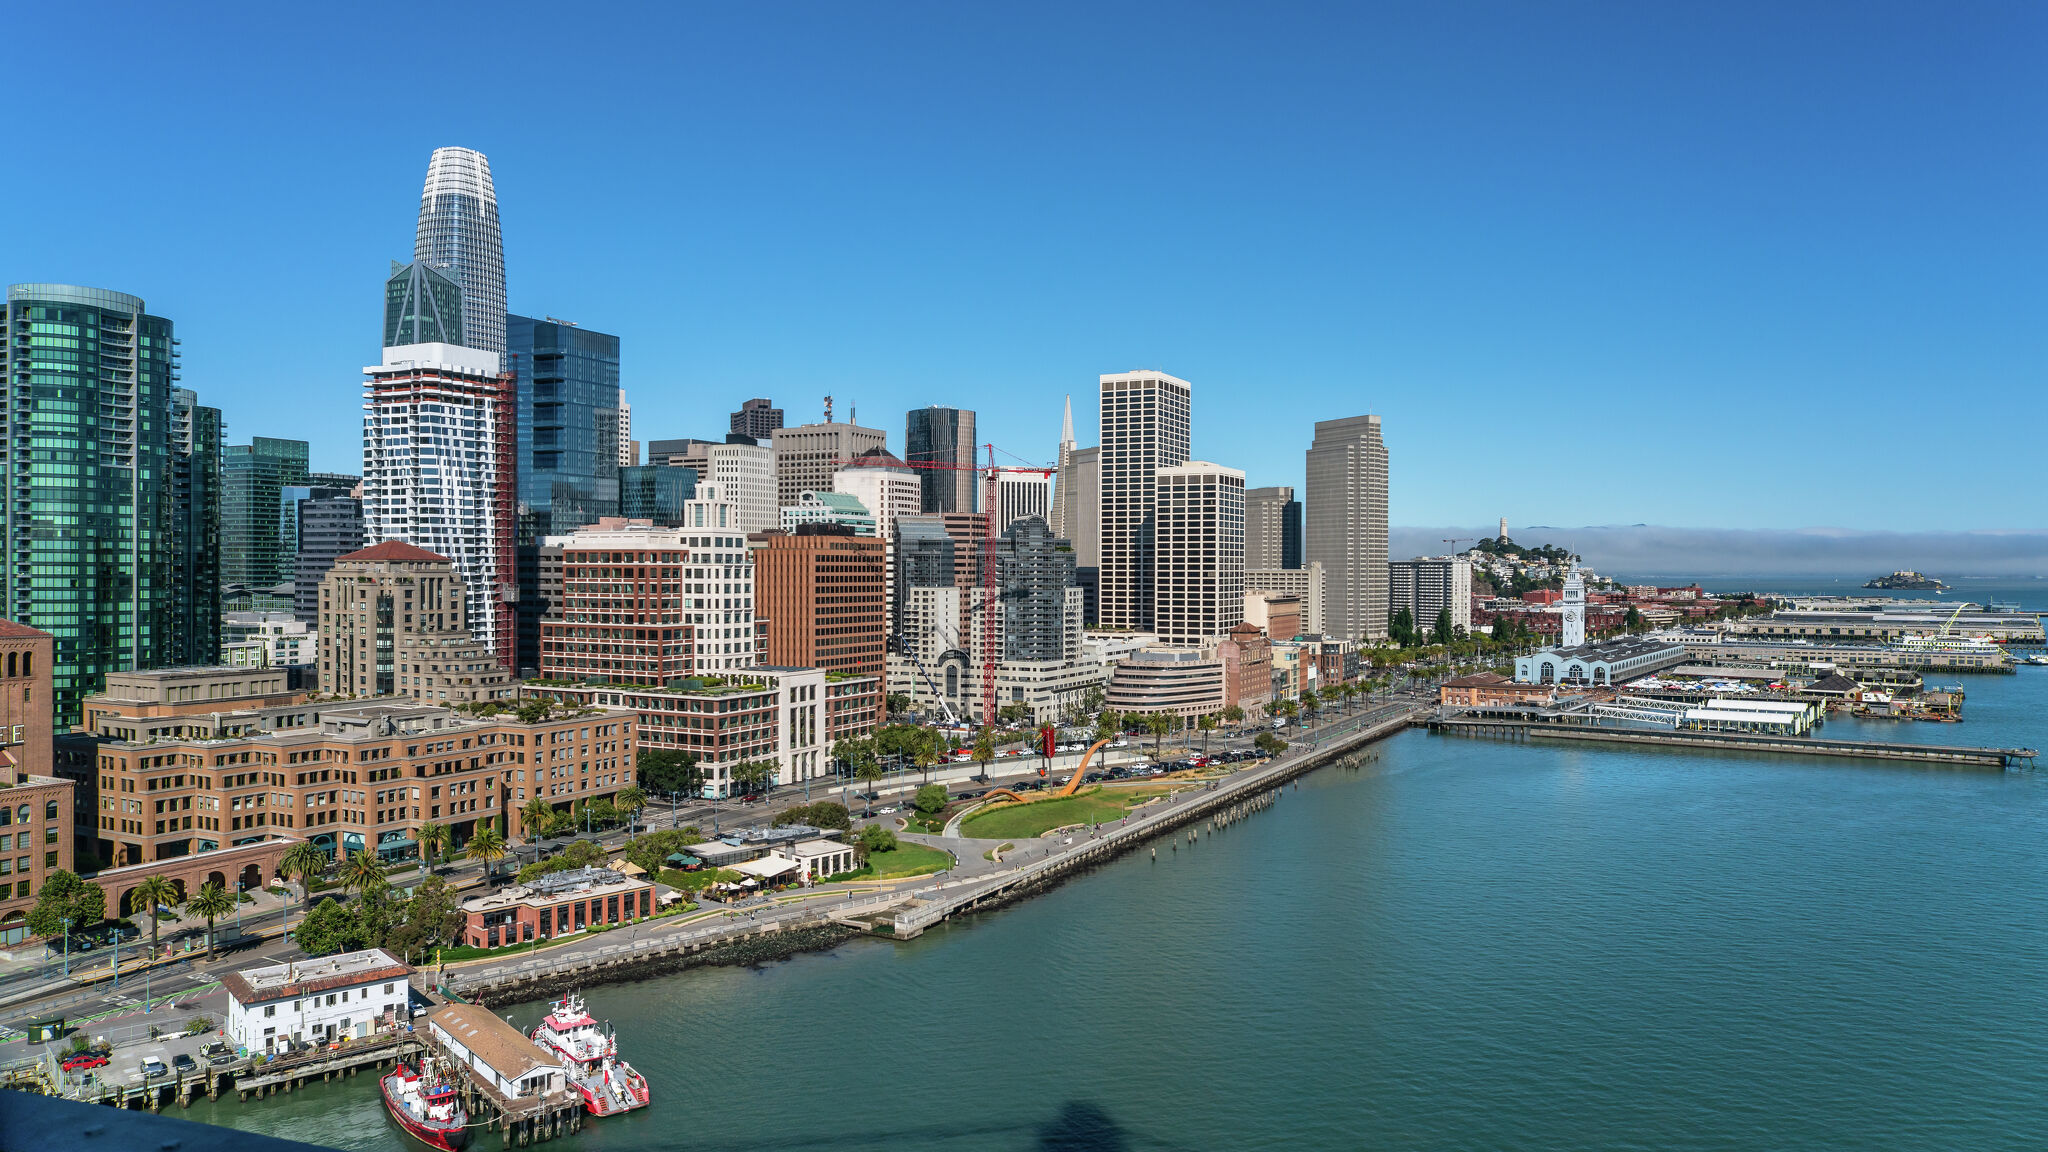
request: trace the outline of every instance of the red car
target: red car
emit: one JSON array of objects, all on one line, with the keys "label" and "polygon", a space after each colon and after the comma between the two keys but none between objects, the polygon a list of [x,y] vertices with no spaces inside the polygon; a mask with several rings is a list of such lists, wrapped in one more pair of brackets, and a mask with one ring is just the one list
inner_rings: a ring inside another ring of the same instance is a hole
[{"label": "red car", "polygon": [[62,1062],[61,1066],[64,1071],[69,1072],[94,1069],[105,1066],[110,1062],[107,1056],[96,1052],[83,1052],[68,1058]]}]

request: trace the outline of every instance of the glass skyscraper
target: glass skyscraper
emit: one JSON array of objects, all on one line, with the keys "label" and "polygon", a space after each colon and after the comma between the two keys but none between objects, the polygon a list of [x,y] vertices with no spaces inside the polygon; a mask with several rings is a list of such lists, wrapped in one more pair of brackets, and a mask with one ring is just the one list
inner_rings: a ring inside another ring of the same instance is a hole
[{"label": "glass skyscraper", "polygon": [[434,150],[425,182],[416,233],[414,259],[440,271],[461,288],[463,308],[461,318],[464,340],[446,342],[503,354],[507,350],[505,269],[498,206],[488,160],[483,154],[467,148],[445,147]]},{"label": "glass skyscraper", "polygon": [[656,526],[678,526],[682,524],[683,504],[695,498],[698,475],[694,468],[662,465],[636,465],[620,469],[620,515],[627,518],[652,520]]},{"label": "glass skyscraper", "polygon": [[147,314],[141,298],[112,291],[57,284],[18,284],[8,288],[0,363],[0,418],[5,424],[0,454],[9,477],[4,496],[7,561],[0,583],[6,617],[54,635],[55,717],[60,728],[79,722],[82,696],[102,688],[106,672],[214,661],[218,655],[218,515],[221,415],[176,385],[178,356],[171,320]]},{"label": "glass skyscraper", "polygon": [[390,347],[419,343],[442,343],[463,346],[464,336],[462,289],[455,281],[420,260],[409,264],[393,262],[391,275],[387,280],[383,346]]},{"label": "glass skyscraper", "polygon": [[970,513],[977,510],[975,412],[933,405],[907,412],[904,460],[912,464],[951,464],[951,469],[919,468],[923,514]]},{"label": "glass skyscraper", "polygon": [[251,444],[224,447],[220,579],[223,583],[260,591],[294,579],[295,561],[281,528],[282,489],[307,482],[309,471],[309,444],[304,441],[253,436]]}]

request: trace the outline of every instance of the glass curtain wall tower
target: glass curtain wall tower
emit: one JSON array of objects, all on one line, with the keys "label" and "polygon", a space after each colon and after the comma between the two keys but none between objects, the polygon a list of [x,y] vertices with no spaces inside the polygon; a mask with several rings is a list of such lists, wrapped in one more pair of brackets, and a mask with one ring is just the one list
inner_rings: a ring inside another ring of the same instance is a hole
[{"label": "glass curtain wall tower", "polygon": [[970,513],[977,510],[975,412],[934,406],[907,413],[904,459],[911,464],[932,463],[954,465],[952,469],[920,469],[923,514]]},{"label": "glass curtain wall tower", "polygon": [[304,484],[309,475],[309,444],[303,441],[253,436],[250,445],[227,445],[224,449],[220,579],[223,583],[262,590],[293,579],[295,565],[280,522],[284,487]]},{"label": "glass curtain wall tower", "polygon": [[176,386],[178,355],[171,320],[147,314],[141,298],[112,291],[57,284],[19,284],[8,288],[0,363],[0,419],[4,419],[6,561],[4,578],[5,616],[54,636],[54,713],[60,729],[78,723],[83,695],[102,689],[106,673],[217,659],[218,617],[217,569],[220,414]]},{"label": "glass curtain wall tower", "polygon": [[[504,258],[498,205],[488,159],[481,153],[467,148],[445,147],[433,151],[423,191],[416,235],[414,260],[439,270],[461,288],[464,346],[502,354],[506,351],[506,299]],[[417,343],[458,341],[435,341],[419,338]]]}]

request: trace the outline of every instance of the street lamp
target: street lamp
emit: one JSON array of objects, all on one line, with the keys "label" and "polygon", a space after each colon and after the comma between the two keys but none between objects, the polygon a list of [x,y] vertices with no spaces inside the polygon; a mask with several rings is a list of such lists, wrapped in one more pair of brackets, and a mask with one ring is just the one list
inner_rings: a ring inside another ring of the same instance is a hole
[{"label": "street lamp", "polygon": [[64,933],[63,950],[64,954],[63,967],[63,974],[68,980],[68,951],[69,929],[74,921],[72,917],[64,917],[61,921]]}]

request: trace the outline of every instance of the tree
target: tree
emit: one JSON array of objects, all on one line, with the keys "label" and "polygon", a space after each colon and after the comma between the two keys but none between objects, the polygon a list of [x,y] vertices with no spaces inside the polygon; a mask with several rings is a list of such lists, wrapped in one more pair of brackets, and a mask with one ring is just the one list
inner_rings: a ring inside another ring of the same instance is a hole
[{"label": "tree", "polygon": [[412,897],[404,903],[401,915],[384,935],[383,946],[398,952],[407,963],[423,958],[435,946],[455,942],[460,936],[466,919],[459,907],[460,896],[456,889],[437,876],[430,876],[414,889]]},{"label": "tree", "polygon": [[421,852],[427,862],[431,874],[449,843],[449,831],[445,825],[435,822],[421,824],[415,833],[415,838]]},{"label": "tree", "polygon": [[946,787],[942,784],[933,783],[922,786],[915,795],[913,805],[917,810],[928,815],[934,815],[944,809],[950,800]]},{"label": "tree", "polygon": [[310,897],[309,879],[321,872],[326,864],[326,855],[310,842],[302,840],[285,851],[277,868],[277,874],[288,882],[296,880],[302,884],[302,903]]},{"label": "tree", "polygon": [[732,774],[734,782],[739,784],[745,793],[751,793],[768,782],[776,767],[773,761],[758,760],[742,762],[734,767]]},{"label": "tree", "polygon": [[612,798],[604,797],[597,797],[588,802],[586,809],[591,828],[600,829],[618,823],[622,818],[620,810]]},{"label": "tree", "polygon": [[922,734],[916,741],[913,748],[914,759],[923,776],[925,782],[929,782],[929,770],[942,760],[949,742],[935,729],[925,728],[919,730]]},{"label": "tree", "polygon": [[978,733],[973,749],[973,757],[981,766],[981,777],[986,778],[988,766],[995,757],[996,751],[994,731],[985,727]]},{"label": "tree", "polygon": [[1098,715],[1096,733],[1098,740],[1111,740],[1121,732],[1123,719],[1119,713],[1112,709],[1105,709]]},{"label": "tree", "polygon": [[1222,719],[1234,727],[1239,726],[1243,723],[1246,715],[1245,710],[1240,706],[1234,703],[1226,706],[1222,711]]},{"label": "tree", "polygon": [[1314,689],[1303,691],[1299,698],[1299,707],[1302,713],[1311,717],[1318,713],[1322,702],[1321,696]]},{"label": "tree", "polygon": [[1260,733],[1254,740],[1254,746],[1269,757],[1274,756],[1285,750],[1287,746],[1286,742],[1273,733],[1269,731]]},{"label": "tree", "polygon": [[494,865],[508,854],[505,838],[495,825],[486,823],[479,826],[468,845],[464,855],[469,859],[483,862],[486,870],[485,877],[487,881],[494,877]]},{"label": "tree", "polygon": [[894,832],[879,825],[870,825],[862,829],[858,839],[859,845],[868,853],[890,851],[898,848],[898,840]]},{"label": "tree", "polygon": [[886,710],[892,714],[904,713],[909,711],[912,705],[912,701],[910,695],[896,693],[886,695]]},{"label": "tree", "polygon": [[37,894],[37,902],[28,914],[26,922],[30,932],[39,937],[54,936],[66,930],[64,921],[68,919],[72,930],[80,930],[100,923],[105,917],[105,892],[96,885],[88,883],[69,871],[58,870],[49,875]]},{"label": "tree", "polygon": [[291,936],[303,951],[313,956],[356,950],[372,946],[373,940],[365,927],[360,909],[337,900],[327,899],[315,905]]},{"label": "tree", "polygon": [[999,720],[1012,724],[1024,724],[1033,718],[1032,710],[1029,705],[1021,701],[1016,701],[999,707],[997,714]]},{"label": "tree", "polygon": [[842,766],[847,775],[858,777],[861,764],[877,759],[875,739],[863,737],[843,737],[833,745],[833,756]]},{"label": "tree", "polygon": [[614,807],[620,812],[625,814],[629,820],[629,832],[637,829],[637,813],[646,806],[647,800],[644,792],[639,787],[629,786],[617,793],[613,800]]},{"label": "tree", "polygon": [[1197,719],[1197,726],[1203,734],[1203,755],[1207,756],[1209,749],[1209,733],[1215,730],[1218,726],[1218,718],[1212,714],[1204,714]]},{"label": "tree", "polygon": [[216,920],[234,910],[237,898],[227,891],[224,885],[213,881],[208,881],[184,903],[188,912],[203,919],[206,925],[207,959],[211,961],[214,957],[214,928]]},{"label": "tree", "polygon": [[1645,618],[1636,606],[1630,605],[1627,610],[1624,620],[1624,629],[1630,633],[1637,633],[1645,630]]},{"label": "tree", "polygon": [[1146,728],[1155,736],[1155,759],[1162,755],[1164,735],[1176,729],[1178,717],[1167,713],[1161,712],[1147,715],[1144,719]]},{"label": "tree", "polygon": [[1401,647],[1410,647],[1415,641],[1415,624],[1411,610],[1404,605],[1393,612],[1388,625],[1388,635]]},{"label": "tree", "polygon": [[1294,699],[1283,699],[1272,709],[1283,717],[1290,720],[1299,715],[1301,708]]},{"label": "tree", "polygon": [[144,878],[130,893],[128,913],[132,915],[146,912],[150,915],[151,955],[156,956],[160,922],[164,918],[177,919],[167,911],[160,912],[159,907],[167,908],[180,902],[176,885],[164,875],[156,874]]},{"label": "tree", "polygon": [[695,755],[683,751],[667,749],[643,749],[637,753],[636,764],[640,785],[647,789],[668,794],[700,795],[704,781],[704,774]]},{"label": "tree", "polygon": [[[856,776],[866,788],[866,794],[872,796],[875,792],[875,786],[883,777],[884,773],[881,763],[876,756],[870,754],[855,761],[854,770]],[[864,801],[867,813],[872,814],[872,801]]]},{"label": "tree", "polygon": [[556,814],[554,806],[544,796],[536,795],[518,809],[522,829],[529,846],[533,846],[548,835]]},{"label": "tree", "polygon": [[779,814],[772,822],[772,826],[779,827],[795,824],[804,824],[823,829],[847,830],[851,828],[850,812],[845,806],[833,801],[819,801],[811,804],[795,806]]},{"label": "tree", "polygon": [[1455,638],[1454,624],[1449,607],[1445,606],[1440,608],[1432,627],[1431,639],[1434,644],[1444,645],[1451,643]]},{"label": "tree", "polygon": [[365,850],[359,849],[349,855],[342,865],[340,879],[345,889],[361,895],[388,885],[385,867]]}]

